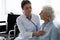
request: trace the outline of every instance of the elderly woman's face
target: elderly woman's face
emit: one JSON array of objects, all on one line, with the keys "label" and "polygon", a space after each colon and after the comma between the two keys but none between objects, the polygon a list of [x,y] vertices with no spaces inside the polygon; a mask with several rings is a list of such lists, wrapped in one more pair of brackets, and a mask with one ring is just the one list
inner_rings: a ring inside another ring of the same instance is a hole
[{"label": "elderly woman's face", "polygon": [[25,5],[23,9],[23,10],[26,15],[30,15],[31,13],[32,8],[31,7],[31,3],[30,5],[29,3]]},{"label": "elderly woman's face", "polygon": [[42,11],[44,10],[42,10],[39,15],[40,15],[41,19],[44,20],[45,18],[46,17],[44,12]]}]

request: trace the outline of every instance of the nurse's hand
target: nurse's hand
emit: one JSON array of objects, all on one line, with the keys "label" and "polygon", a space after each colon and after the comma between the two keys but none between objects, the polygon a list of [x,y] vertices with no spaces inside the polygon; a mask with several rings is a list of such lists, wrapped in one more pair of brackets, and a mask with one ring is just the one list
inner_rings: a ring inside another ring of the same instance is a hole
[{"label": "nurse's hand", "polygon": [[44,35],[45,31],[41,30],[42,31],[33,32],[32,36],[38,36],[36,37]]}]

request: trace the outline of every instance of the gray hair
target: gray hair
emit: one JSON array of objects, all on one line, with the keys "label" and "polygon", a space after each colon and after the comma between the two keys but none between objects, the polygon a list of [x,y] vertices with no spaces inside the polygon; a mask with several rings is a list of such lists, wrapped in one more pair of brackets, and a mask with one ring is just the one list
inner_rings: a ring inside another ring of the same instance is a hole
[{"label": "gray hair", "polygon": [[44,6],[43,8],[43,12],[44,11],[47,18],[51,21],[53,21],[55,16],[54,15],[54,11],[52,7],[48,6]]}]

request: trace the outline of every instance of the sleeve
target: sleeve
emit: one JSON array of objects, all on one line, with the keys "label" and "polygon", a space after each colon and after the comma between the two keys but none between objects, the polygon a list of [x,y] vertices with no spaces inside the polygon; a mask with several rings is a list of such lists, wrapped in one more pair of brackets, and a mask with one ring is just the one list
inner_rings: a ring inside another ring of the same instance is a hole
[{"label": "sleeve", "polygon": [[24,28],[24,24],[23,24],[21,19],[19,18],[17,18],[16,23],[17,21],[18,28],[20,32],[22,38],[32,38],[32,32],[28,32],[27,33],[26,28]]},{"label": "sleeve", "polygon": [[54,29],[52,29],[51,38],[51,40],[58,40],[58,29],[56,28]]}]

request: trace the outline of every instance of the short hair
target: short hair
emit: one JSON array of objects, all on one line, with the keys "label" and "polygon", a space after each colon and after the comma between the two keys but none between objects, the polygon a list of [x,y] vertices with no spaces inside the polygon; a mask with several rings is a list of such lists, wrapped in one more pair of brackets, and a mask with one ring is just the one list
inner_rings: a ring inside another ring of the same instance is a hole
[{"label": "short hair", "polygon": [[50,6],[44,6],[43,8],[43,12],[44,11],[47,18],[51,21],[53,21],[55,16],[54,13],[54,11],[52,7]]},{"label": "short hair", "polygon": [[21,3],[21,8],[23,9],[26,4],[30,4],[32,3],[28,0],[23,0]]}]

